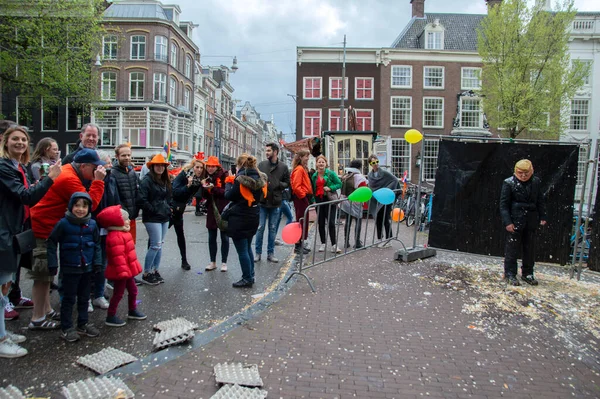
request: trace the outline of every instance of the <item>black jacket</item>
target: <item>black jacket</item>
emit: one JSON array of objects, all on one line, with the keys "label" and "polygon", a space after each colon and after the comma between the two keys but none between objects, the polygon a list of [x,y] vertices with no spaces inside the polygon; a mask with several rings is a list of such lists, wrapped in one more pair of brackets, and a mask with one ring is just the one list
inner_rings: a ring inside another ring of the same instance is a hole
[{"label": "black jacket", "polygon": [[267,196],[261,200],[260,205],[267,208],[278,208],[281,204],[282,200],[283,190],[290,186],[290,173],[287,166],[278,160],[278,161],[274,166],[268,159],[259,163],[258,169],[267,176],[268,182],[268,187]]},{"label": "black jacket", "polygon": [[[260,212],[257,205],[263,196],[262,188],[267,182],[267,176],[263,173],[255,169],[241,169],[238,173],[233,183],[227,183],[224,196],[227,200],[231,201],[228,222],[227,235],[234,239],[239,239],[244,238],[251,239],[256,233],[258,229],[260,218]],[[251,192],[254,199],[249,206],[248,200],[242,196],[241,186],[245,187]]]},{"label": "black jacket", "polygon": [[39,183],[26,189],[23,180],[22,175],[10,159],[0,158],[0,210],[0,243],[0,271],[5,272],[14,273],[17,269],[17,258],[13,244],[13,237],[23,230],[24,214],[24,205],[33,206],[44,196],[53,184],[53,180],[49,178],[42,179]]},{"label": "black jacket", "polygon": [[[96,209],[92,212],[92,216],[95,221],[96,217],[101,211],[110,206],[119,205],[121,202],[117,187],[115,178],[112,173],[112,169],[106,169],[106,175],[104,179],[104,192],[101,200]],[[100,226],[105,228],[108,226]]]},{"label": "black jacket", "polygon": [[140,184],[138,204],[142,210],[142,221],[152,223],[165,223],[169,221],[171,214],[171,192],[166,186],[156,183],[150,174],[147,174],[142,180]]},{"label": "black jacket", "polygon": [[130,219],[135,219],[139,214],[139,208],[137,204],[137,200],[139,195],[139,180],[133,168],[123,168],[118,162],[114,162],[112,167],[111,174],[116,183],[121,206],[129,213]]},{"label": "black jacket", "polygon": [[522,228],[535,229],[539,224],[540,220],[546,220],[546,211],[544,195],[543,196],[541,180],[535,176],[526,182],[521,182],[514,175],[504,180],[501,193],[500,202],[500,213],[504,227],[514,223],[516,229],[524,229]]},{"label": "black jacket", "polygon": [[63,159],[62,157],[61,163],[64,165],[71,163],[74,161],[74,157],[78,151],[79,152],[82,148],[83,150],[83,146],[81,143],[81,139],[78,139],[76,143],[77,144],[77,148],[72,152],[68,153]]},{"label": "black jacket", "polygon": [[173,182],[172,191],[173,189],[173,203],[175,207],[181,207],[185,208],[188,202],[197,192],[201,188],[201,184],[193,184],[189,187],[187,186],[188,182],[187,171],[182,171],[178,175]]}]

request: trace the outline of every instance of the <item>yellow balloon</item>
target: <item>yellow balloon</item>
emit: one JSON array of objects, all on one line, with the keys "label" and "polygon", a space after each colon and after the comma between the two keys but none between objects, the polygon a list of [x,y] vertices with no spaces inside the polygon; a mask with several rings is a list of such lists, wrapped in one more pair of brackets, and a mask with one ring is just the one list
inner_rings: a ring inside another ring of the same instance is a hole
[{"label": "yellow balloon", "polygon": [[407,142],[411,144],[414,144],[419,142],[422,140],[423,136],[418,130],[414,129],[410,129],[405,133],[404,137]]}]

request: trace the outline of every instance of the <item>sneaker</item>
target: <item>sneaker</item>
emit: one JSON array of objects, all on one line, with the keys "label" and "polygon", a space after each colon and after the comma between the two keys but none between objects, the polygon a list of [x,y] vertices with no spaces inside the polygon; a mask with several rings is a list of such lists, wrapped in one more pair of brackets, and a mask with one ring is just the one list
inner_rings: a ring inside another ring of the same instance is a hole
[{"label": "sneaker", "polygon": [[392,246],[390,242],[388,241],[383,241],[377,245],[377,247],[382,249],[385,248],[390,248]]},{"label": "sneaker", "polygon": [[324,252],[326,248],[326,244],[321,244],[318,249],[318,252]]},{"label": "sneaker", "polygon": [[236,288],[250,288],[253,286],[253,282],[245,280],[246,279],[242,279],[232,284],[233,287]]},{"label": "sneaker", "polygon": [[191,270],[191,265],[186,261],[188,260],[183,260],[181,264],[181,268],[184,270],[188,271]]},{"label": "sneaker", "polygon": [[159,283],[163,283],[165,282],[164,280],[157,270],[154,271],[155,280]]},{"label": "sneaker", "polygon": [[26,341],[26,337],[23,335],[16,334],[9,331],[6,331],[6,335],[8,338],[9,339],[16,344],[18,344]]},{"label": "sneaker", "polygon": [[354,248],[359,249],[364,247],[364,246],[361,241],[357,241],[357,242],[354,247]]},{"label": "sneaker", "polygon": [[136,286],[141,286],[143,284],[142,280],[135,277],[134,276],[134,281]]},{"label": "sneaker", "polygon": [[526,283],[530,285],[536,286],[538,285],[538,281],[536,280],[532,274],[530,275],[524,276],[526,277],[521,276],[521,280],[525,281]]},{"label": "sneaker", "polygon": [[514,276],[511,275],[506,277],[506,280],[509,285],[515,286],[519,286],[521,285],[515,276]]},{"label": "sneaker", "polygon": [[6,337],[3,341],[0,341],[0,358],[16,358],[21,357],[27,355],[28,351],[12,341],[10,338]]},{"label": "sneaker", "polygon": [[283,246],[285,245],[283,241],[278,239],[277,238],[274,242],[274,245],[277,246]]},{"label": "sneaker", "polygon": [[79,340],[80,338],[75,328],[71,328],[69,329],[61,332],[61,338],[62,338],[68,342],[75,342]]},{"label": "sneaker", "polygon": [[93,304],[91,299],[90,298],[88,305],[88,313],[92,313],[94,309]]},{"label": "sneaker", "polygon": [[227,272],[228,268],[227,270],[227,265],[226,263],[222,263],[220,270],[222,272]]},{"label": "sneaker", "polygon": [[275,254],[270,254],[267,256],[267,260],[268,262],[277,263],[279,262],[279,258],[278,260],[274,255]]},{"label": "sneaker", "polygon": [[157,282],[155,276],[153,273],[149,273],[142,276],[142,280],[141,281],[145,284],[153,286],[157,285],[159,284],[158,280]]},{"label": "sneaker", "polygon": [[331,249],[331,252],[334,253],[341,253],[342,251],[343,250],[336,245],[333,245]]},{"label": "sneaker", "polygon": [[130,310],[128,313],[128,319],[139,320],[143,320],[147,318],[147,316],[138,310],[137,309],[135,310]]},{"label": "sneaker", "polygon": [[260,262],[261,260],[261,254],[255,254],[254,258],[254,262]]},{"label": "sneaker", "polygon": [[116,316],[107,316],[106,320],[105,321],[105,325],[113,327],[121,327],[126,325],[126,322],[120,319],[115,315]]},{"label": "sneaker", "polygon": [[309,252],[311,249],[310,245],[308,241],[306,241],[304,245],[304,249],[308,250]]},{"label": "sneaker", "polygon": [[109,303],[102,295],[102,297],[94,299],[92,302],[93,306],[104,310],[108,309],[109,305]]},{"label": "sneaker", "polygon": [[59,321],[60,321],[60,313],[54,310],[52,310],[46,314],[46,318],[50,320]]},{"label": "sneaker", "polygon": [[105,288],[107,288],[111,290],[114,290],[114,287],[112,281],[107,280],[105,284]]},{"label": "sneaker", "polygon": [[34,307],[34,305],[33,301],[29,298],[25,297],[21,297],[18,303],[13,303],[15,309],[29,309]]},{"label": "sneaker", "polygon": [[305,248],[300,246],[296,246],[294,249],[294,253],[299,254],[301,250],[304,253],[302,254],[307,254],[311,252],[310,249]]},{"label": "sneaker", "polygon": [[19,314],[18,312],[14,310],[14,305],[10,302],[8,302],[5,307],[4,310],[4,317],[6,321],[14,320],[19,318]]},{"label": "sneaker", "polygon": [[89,324],[87,324],[76,329],[77,333],[81,335],[85,335],[89,337],[97,337],[100,335],[100,331],[95,327],[91,324],[87,323]]},{"label": "sneaker", "polygon": [[206,266],[205,270],[207,271],[211,271],[216,269],[217,268],[216,263],[211,263],[207,266]]}]

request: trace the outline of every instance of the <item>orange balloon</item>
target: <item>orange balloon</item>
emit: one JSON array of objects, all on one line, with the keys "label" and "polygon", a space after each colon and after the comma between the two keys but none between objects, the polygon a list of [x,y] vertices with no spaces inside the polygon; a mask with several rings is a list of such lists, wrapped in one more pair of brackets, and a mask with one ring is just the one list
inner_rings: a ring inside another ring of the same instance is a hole
[{"label": "orange balloon", "polygon": [[394,222],[399,222],[403,217],[403,211],[399,208],[394,208],[392,212],[392,218]]}]

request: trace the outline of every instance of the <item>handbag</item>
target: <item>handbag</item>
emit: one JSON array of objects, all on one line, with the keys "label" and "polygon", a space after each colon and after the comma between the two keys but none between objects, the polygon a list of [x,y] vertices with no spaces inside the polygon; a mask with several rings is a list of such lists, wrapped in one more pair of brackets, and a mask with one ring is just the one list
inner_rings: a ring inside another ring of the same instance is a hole
[{"label": "handbag", "polygon": [[32,229],[29,229],[15,235],[13,240],[13,244],[15,247],[17,254],[25,254],[32,251],[36,246],[36,240]]},{"label": "handbag", "polygon": [[217,226],[222,232],[227,232],[228,226],[228,221],[230,214],[231,210],[233,209],[233,205],[230,203],[225,207],[221,213],[218,210],[218,208],[214,200],[212,202],[214,215]]},{"label": "handbag", "polygon": [[329,191],[325,194],[327,194],[327,199],[330,201],[339,200],[340,198],[341,190],[339,189],[334,191]]}]

